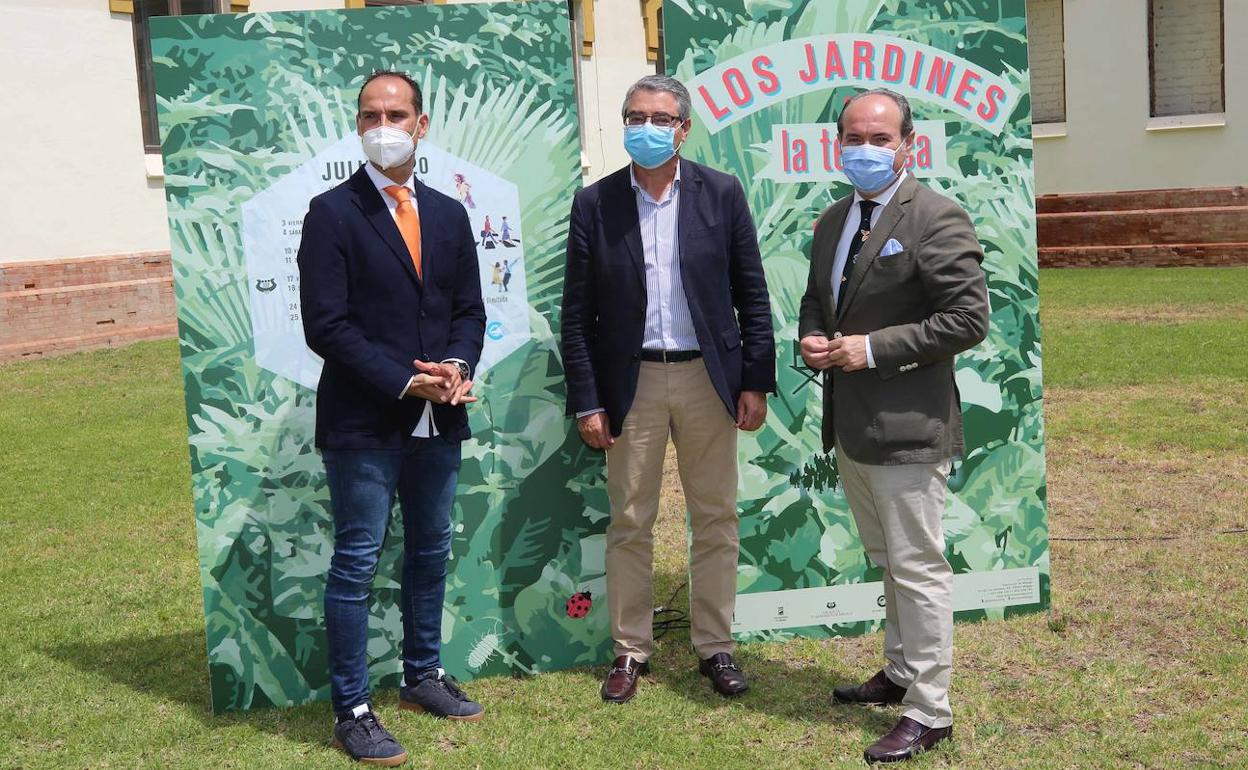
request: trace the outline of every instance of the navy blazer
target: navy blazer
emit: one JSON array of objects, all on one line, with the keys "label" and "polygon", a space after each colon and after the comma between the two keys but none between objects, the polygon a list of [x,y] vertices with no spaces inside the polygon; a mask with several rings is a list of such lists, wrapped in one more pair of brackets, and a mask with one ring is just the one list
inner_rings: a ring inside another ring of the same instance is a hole
[{"label": "navy blazer", "polygon": [[[612,435],[618,436],[636,392],[647,306],[644,258],[637,206],[628,166],[577,193],[571,211],[564,292],[561,340],[568,387],[567,411],[570,415],[602,407],[607,412]],[[770,304],[754,226],[741,184],[736,178],[682,158],[678,223],[679,262],[684,288],[701,353],[713,386],[734,420],[741,390],[775,392],[775,343]]]},{"label": "navy blazer", "polygon": [[[427,402],[418,398],[399,398],[416,369],[412,360],[438,361],[459,357],[475,370],[483,347],[485,314],[480,285],[476,241],[463,204],[415,181],[416,205],[421,220],[422,280],[418,278],[408,250],[381,194],[362,167],[345,182],[311,200],[304,222],[298,257],[303,326],[307,345],[325,360],[316,397],[316,446],[331,449],[400,449],[412,433]],[[439,433],[454,441],[469,437],[466,407],[434,404],[433,417]]]}]

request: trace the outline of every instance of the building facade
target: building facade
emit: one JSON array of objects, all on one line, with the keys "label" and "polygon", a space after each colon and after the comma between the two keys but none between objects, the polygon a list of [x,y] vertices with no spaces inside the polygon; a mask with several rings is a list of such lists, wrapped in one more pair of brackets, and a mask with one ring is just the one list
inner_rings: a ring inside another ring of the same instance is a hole
[{"label": "building facade", "polygon": [[[8,181],[0,194],[0,360],[175,334],[162,174],[143,37],[147,15],[340,9],[415,2],[411,0],[0,0],[0,70],[11,118],[0,125]],[[1037,192],[1041,197],[1041,257],[1050,264],[1158,264],[1248,261],[1248,218],[1242,186],[1248,175],[1248,48],[1227,44],[1248,37],[1248,0],[1026,0],[1031,30]],[[626,164],[619,105],[629,83],[661,66],[661,0],[569,0],[575,21],[584,177],[588,183]],[[1161,209],[1193,203],[1219,212],[1197,216],[1200,232],[1152,232],[1143,226]],[[1096,244],[1136,248],[1131,254],[1086,251]],[[1145,233],[1123,234],[1112,223],[1123,219]],[[1137,247],[1161,246],[1152,260]],[[1230,246],[1198,250],[1200,240]],[[1159,189],[1172,192],[1142,196],[1135,191]]]}]

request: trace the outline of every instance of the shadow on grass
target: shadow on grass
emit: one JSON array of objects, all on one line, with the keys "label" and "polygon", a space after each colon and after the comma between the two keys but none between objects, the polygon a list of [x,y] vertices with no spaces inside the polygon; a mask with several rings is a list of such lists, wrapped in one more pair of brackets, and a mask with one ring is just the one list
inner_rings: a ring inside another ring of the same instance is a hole
[{"label": "shadow on grass", "polygon": [[216,730],[235,725],[242,725],[296,742],[326,747],[331,739],[329,724],[332,720],[327,703],[318,703],[288,708],[272,707],[246,712],[212,713],[204,633],[200,630],[151,636],[138,636],[105,642],[85,640],[57,646],[46,651],[54,658],[91,675],[102,675],[142,696],[164,703],[181,706],[186,714],[197,719],[207,728]]},{"label": "shadow on grass", "polygon": [[[118,640],[81,640],[45,650],[50,656],[91,676],[103,676],[136,694],[134,700],[124,699],[117,708],[159,708],[165,704],[177,707],[212,731],[240,726],[299,744],[322,748],[331,741],[329,704],[317,703],[294,707],[259,708],[249,712],[212,713],[203,631],[196,630],[153,635],[136,635]],[[786,659],[782,643],[759,643],[740,646],[735,657],[749,677],[751,688],[745,696],[729,700],[713,692],[708,679],[700,675],[687,630],[673,630],[659,641],[650,676],[643,681],[642,688],[660,688],[710,713],[725,708],[746,709],[784,720],[825,725],[827,729],[878,735],[890,729],[898,717],[893,711],[831,705],[830,698],[833,686],[862,679],[862,671],[851,671],[834,653],[819,661]],[[659,571],[655,577],[656,592],[663,602],[684,579],[683,572]],[[578,669],[590,677],[594,690],[606,672],[606,665]],[[382,690],[375,694],[381,707],[393,706],[394,691]],[[675,605],[687,610],[684,593]],[[643,712],[631,716],[645,721]]]},{"label": "shadow on grass", "polygon": [[[687,629],[671,630],[657,642],[655,654],[651,660],[651,673],[640,686],[663,687],[711,711],[728,703],[774,717],[796,721],[825,723],[833,729],[860,730],[869,735],[880,735],[891,729],[900,717],[900,709],[884,709],[834,704],[831,699],[833,687],[860,682],[868,674],[847,665],[835,655],[835,640],[827,641],[833,647],[830,665],[817,661],[785,659],[784,643],[768,642],[739,645],[734,658],[747,676],[751,689],[742,696],[728,700],[714,691],[709,680],[697,671],[698,659],[692,647]],[[655,570],[656,601],[664,601],[685,579],[684,573]],[[675,606],[688,612],[687,596],[683,591]],[[601,673],[604,677],[607,669],[601,666]]]}]

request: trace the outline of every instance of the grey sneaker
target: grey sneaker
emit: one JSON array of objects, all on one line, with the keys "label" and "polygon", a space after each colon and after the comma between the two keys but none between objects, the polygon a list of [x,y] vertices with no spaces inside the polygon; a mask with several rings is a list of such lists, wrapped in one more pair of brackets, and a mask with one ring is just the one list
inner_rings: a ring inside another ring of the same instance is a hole
[{"label": "grey sneaker", "polygon": [[334,727],[334,746],[341,749],[354,759],[360,762],[379,766],[390,767],[401,765],[407,760],[408,756],[406,752],[393,736],[383,727],[370,710],[356,717],[348,715],[339,718]]},{"label": "grey sneaker", "polygon": [[435,674],[423,678],[415,685],[404,685],[400,688],[399,703],[401,709],[427,713],[433,716],[458,721],[475,722],[483,719],[484,711],[482,706],[468,698],[454,678],[445,673],[444,669],[438,668]]}]

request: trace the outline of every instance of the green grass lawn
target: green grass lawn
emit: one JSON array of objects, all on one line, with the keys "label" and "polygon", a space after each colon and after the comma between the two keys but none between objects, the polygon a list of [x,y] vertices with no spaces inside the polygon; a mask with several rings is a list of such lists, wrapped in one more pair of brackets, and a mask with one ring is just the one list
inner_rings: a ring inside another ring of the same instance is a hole
[{"label": "green grass lawn", "polygon": [[[911,764],[916,767],[1001,768],[1247,767],[1248,755],[1248,534],[1215,534],[1248,526],[1248,269],[1052,270],[1042,276],[1053,571],[1053,612],[1000,622],[958,626],[953,690],[956,742]],[[0,367],[0,768],[347,768],[355,765],[328,747],[330,715],[325,704],[220,716],[211,715],[177,346],[172,341]],[[696,673],[686,634],[662,639],[655,669],[635,701],[624,707],[607,707],[596,697],[601,668],[552,673],[530,680],[491,679],[468,686],[489,711],[480,725],[455,725],[397,711],[393,692],[379,695],[379,712],[413,756],[408,767],[573,768],[861,768],[861,749],[896,720],[897,711],[839,707],[827,703],[833,684],[858,679],[878,668],[880,637],[744,646],[738,654],[754,685],[744,699],[725,703]],[[665,597],[684,575],[683,514],[670,476],[663,507],[656,592]]]}]

